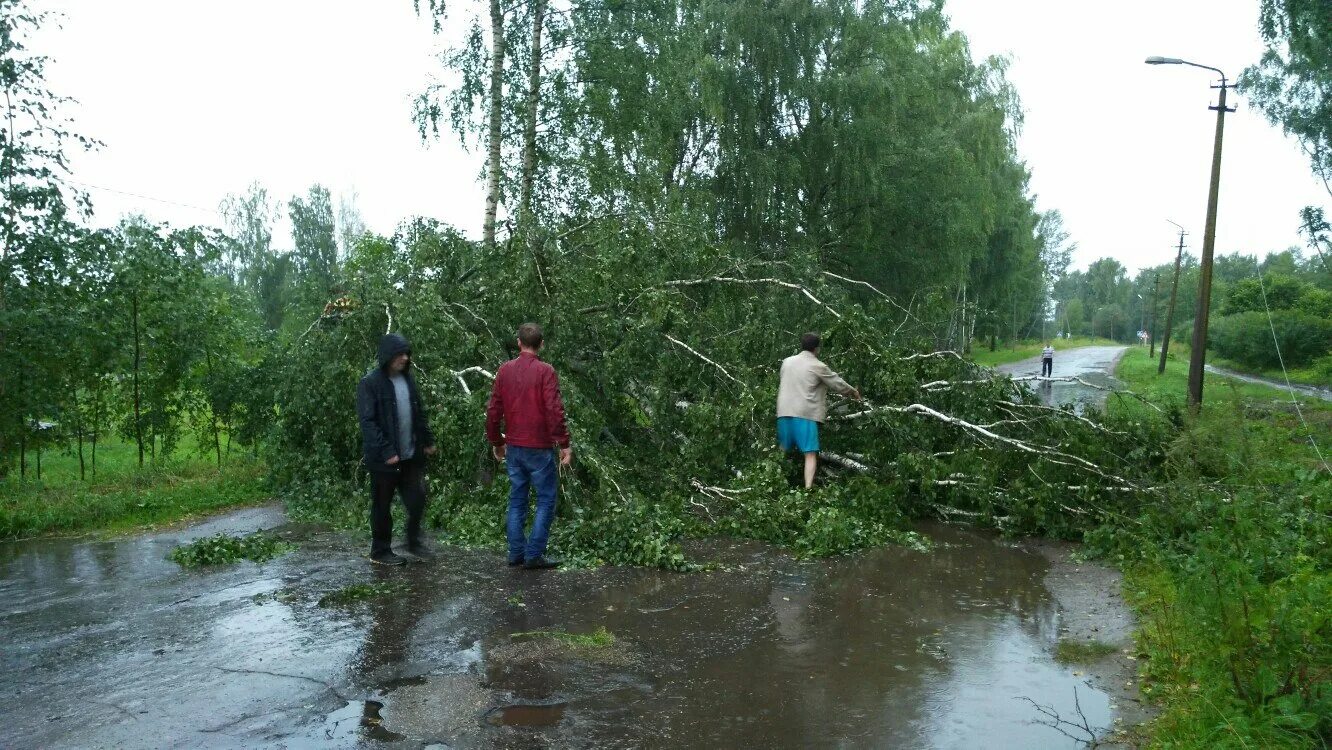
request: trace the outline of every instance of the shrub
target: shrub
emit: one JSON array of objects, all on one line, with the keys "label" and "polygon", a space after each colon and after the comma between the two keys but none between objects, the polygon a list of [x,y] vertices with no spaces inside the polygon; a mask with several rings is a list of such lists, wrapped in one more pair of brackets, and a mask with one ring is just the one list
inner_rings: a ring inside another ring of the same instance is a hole
[{"label": "shrub", "polygon": [[1299,310],[1272,310],[1270,328],[1266,312],[1250,311],[1224,316],[1214,323],[1210,331],[1210,344],[1220,356],[1257,369],[1279,368],[1281,362],[1271,336],[1273,329],[1286,367],[1303,367],[1332,350],[1332,320],[1321,318]]}]

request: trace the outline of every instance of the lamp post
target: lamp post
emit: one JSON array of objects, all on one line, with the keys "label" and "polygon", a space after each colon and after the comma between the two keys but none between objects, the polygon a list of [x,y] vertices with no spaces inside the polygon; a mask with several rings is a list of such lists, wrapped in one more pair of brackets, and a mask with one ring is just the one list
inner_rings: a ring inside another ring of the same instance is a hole
[{"label": "lamp post", "polygon": [[1221,77],[1220,85],[1212,87],[1220,90],[1218,104],[1208,108],[1217,111],[1213,156],[1200,271],[1199,292],[1194,325],[1188,384],[1188,401],[1190,409],[1196,413],[1201,407],[1212,275],[1215,231],[1224,121],[1224,114],[1235,109],[1226,107],[1226,93],[1231,86],[1222,70],[1176,58],[1154,56],[1146,58],[1145,63],[1153,65],[1172,64],[1182,64],[1214,71]]}]

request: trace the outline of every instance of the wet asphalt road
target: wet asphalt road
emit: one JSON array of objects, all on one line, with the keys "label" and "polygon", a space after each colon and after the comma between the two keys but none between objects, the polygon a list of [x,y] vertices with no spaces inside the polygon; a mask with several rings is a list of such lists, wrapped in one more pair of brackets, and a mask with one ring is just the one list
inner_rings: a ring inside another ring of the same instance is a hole
[{"label": "wet asphalt road", "polygon": [[[1008,541],[941,525],[923,529],[941,545],[927,554],[892,546],[827,561],[801,562],[761,544],[718,540],[695,543],[690,557],[717,562],[717,570],[692,575],[626,568],[529,572],[506,568],[499,552],[445,548],[437,561],[389,570],[363,560],[361,538],[314,527],[286,525],[279,508],[245,510],[189,529],[110,540],[40,540],[0,544],[0,635],[5,695],[0,714],[0,747],[366,747],[537,748],[541,747],[804,748],[808,747],[1057,748],[1081,746],[1039,723],[1028,698],[1074,716],[1074,694],[1093,727],[1111,724],[1110,698],[1050,656],[1061,629],[1061,612],[1044,583],[1047,559]],[[270,527],[299,545],[298,551],[265,564],[244,563],[203,571],[183,571],[164,557],[176,544],[220,531],[239,534]],[[355,582],[388,582],[402,587],[397,595],[343,608],[319,607],[319,597]],[[610,648],[569,648],[549,639],[511,636],[546,629],[588,634],[601,626],[617,636]]]},{"label": "wet asphalt road", "polygon": [[1236,372],[1210,365],[1205,365],[1205,371],[1209,374],[1235,379],[1245,382],[1266,385],[1290,393],[1332,401],[1332,389],[1298,384],[1292,384],[1288,385],[1284,382],[1275,381],[1270,379]]},{"label": "wet asphalt road", "polygon": [[[1075,377],[1103,388],[1122,387],[1122,383],[1111,376],[1116,364],[1127,350],[1127,346],[1089,346],[1056,351],[1053,361],[1052,378]],[[1028,387],[1040,395],[1045,405],[1078,404],[1091,404],[1103,407],[1108,392],[1073,382],[1044,382],[1035,380],[1027,382]],[[1039,356],[995,367],[996,371],[1016,377],[1041,375],[1041,361]]]}]

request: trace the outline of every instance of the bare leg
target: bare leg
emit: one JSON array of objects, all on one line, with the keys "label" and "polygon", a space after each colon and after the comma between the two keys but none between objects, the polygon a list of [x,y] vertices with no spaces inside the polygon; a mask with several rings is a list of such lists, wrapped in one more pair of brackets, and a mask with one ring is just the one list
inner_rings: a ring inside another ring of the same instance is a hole
[{"label": "bare leg", "polygon": [[808,452],[804,454],[804,479],[806,488],[811,488],[814,480],[817,468],[818,456],[818,452]]}]

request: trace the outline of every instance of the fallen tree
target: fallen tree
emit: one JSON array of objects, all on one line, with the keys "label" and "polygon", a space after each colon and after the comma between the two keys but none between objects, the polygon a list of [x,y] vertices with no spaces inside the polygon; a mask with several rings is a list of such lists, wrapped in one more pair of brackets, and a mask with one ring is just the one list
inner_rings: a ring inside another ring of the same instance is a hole
[{"label": "fallen tree", "polygon": [[[348,263],[347,304],[330,325],[312,325],[283,365],[273,469],[298,512],[361,526],[359,443],[351,402],[356,379],[371,366],[376,338],[389,327],[410,337],[441,453],[430,470],[431,520],[460,542],[497,542],[505,498],[482,435],[487,378],[515,352],[511,332],[525,319],[544,323],[549,341],[544,355],[560,373],[577,456],[575,468],[564,476],[556,545],[573,558],[678,567],[687,565],[677,542],[685,535],[734,534],[790,545],[803,555],[837,553],[892,539],[909,517],[938,514],[1002,524],[1010,530],[1070,536],[1106,517],[1127,515],[1154,490],[1151,472],[1166,443],[1160,423],[1113,422],[1093,410],[1083,414],[1044,406],[1026,390],[934,345],[949,322],[948,310],[904,305],[851,276],[823,272],[816,256],[789,255],[779,264],[743,258],[701,241],[688,230],[620,215],[576,225],[546,248],[540,274],[530,254],[476,245],[427,223],[411,224],[393,239],[366,239]],[[793,486],[797,467],[773,443],[777,366],[807,329],[824,333],[824,358],[867,396],[867,409],[835,399],[823,441],[830,450],[818,489],[808,493]]]}]

